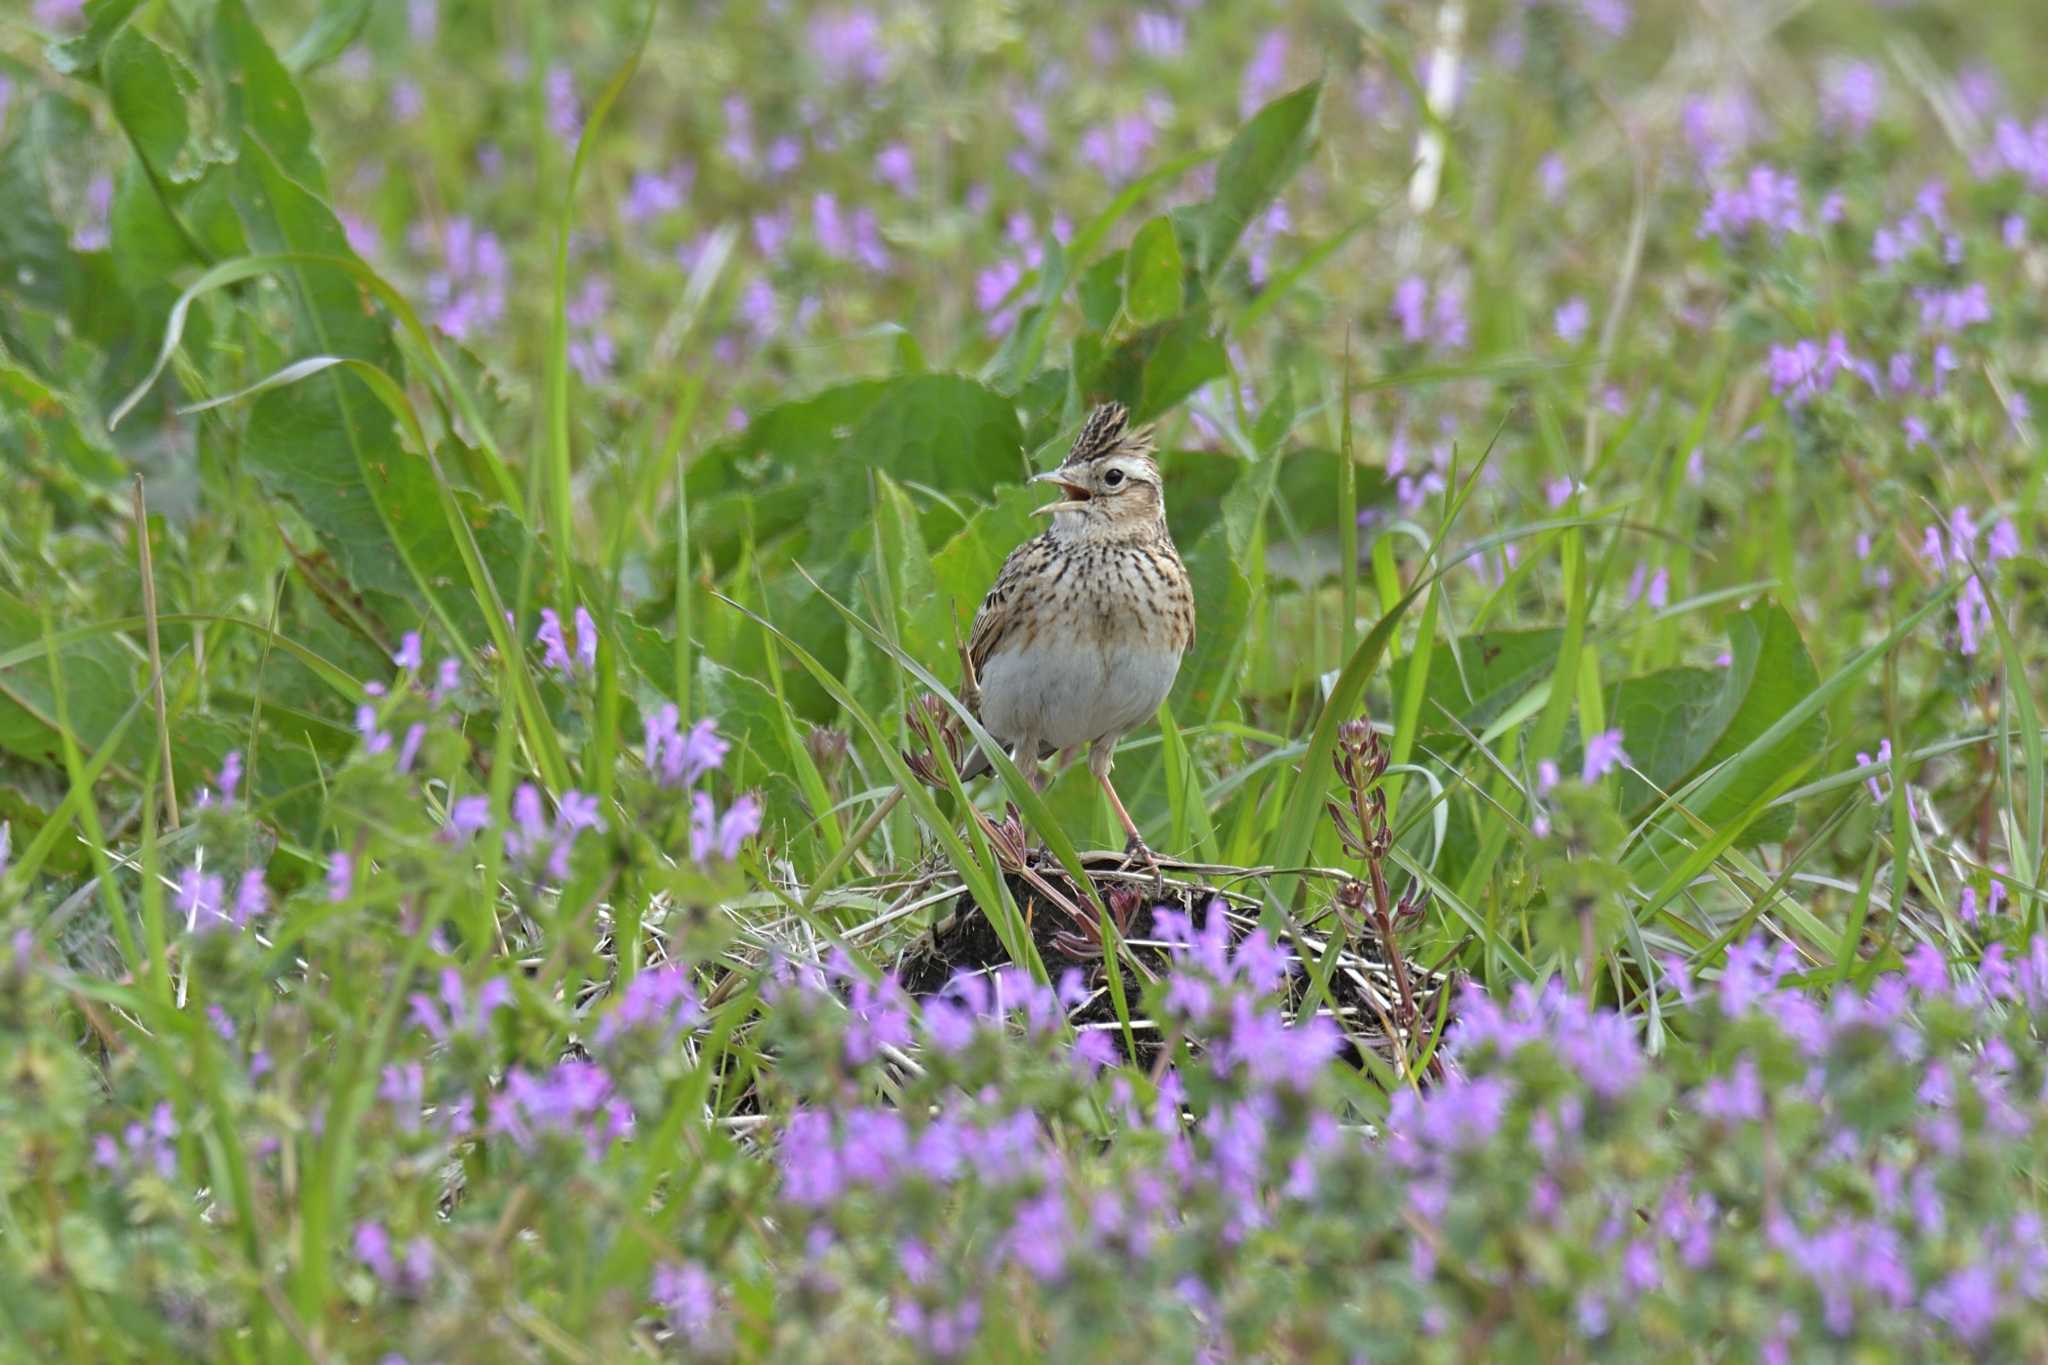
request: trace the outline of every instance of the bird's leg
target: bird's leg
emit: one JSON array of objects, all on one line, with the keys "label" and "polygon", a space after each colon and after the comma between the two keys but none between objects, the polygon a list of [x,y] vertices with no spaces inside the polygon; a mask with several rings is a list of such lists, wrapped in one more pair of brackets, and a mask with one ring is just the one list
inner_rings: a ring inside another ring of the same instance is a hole
[{"label": "bird's leg", "polygon": [[1126,867],[1134,859],[1141,859],[1151,870],[1156,887],[1164,888],[1164,871],[1144,840],[1113,786],[1109,775],[1113,759],[1113,744],[1097,740],[1091,747],[1088,767],[1104,791],[1120,823],[1127,832]]},{"label": "bird's leg", "polygon": [[[1013,746],[1011,757],[1033,792],[1042,794],[1048,781],[1042,769],[1038,755],[1039,745],[1037,739],[1028,737]],[[1028,842],[1028,833],[1024,856],[1035,865],[1039,861],[1044,851],[1042,842],[1034,845]],[[1011,803],[1008,808],[1015,817],[1016,807]]]},{"label": "bird's leg", "polygon": [[1042,793],[1046,784],[1046,777],[1038,757],[1039,743],[1035,740],[1020,741],[1013,749],[1010,757],[1035,793]]}]

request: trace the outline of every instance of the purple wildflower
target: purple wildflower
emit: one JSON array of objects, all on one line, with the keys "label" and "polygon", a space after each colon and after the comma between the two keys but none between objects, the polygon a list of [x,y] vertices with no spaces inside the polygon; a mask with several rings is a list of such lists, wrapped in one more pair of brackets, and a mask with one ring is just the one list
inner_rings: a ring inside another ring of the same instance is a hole
[{"label": "purple wildflower", "polygon": [[1833,132],[1851,138],[1860,138],[1876,119],[1883,99],[1884,83],[1882,75],[1876,67],[1867,62],[1853,61],[1834,66],[1828,73],[1822,85],[1820,101],[1822,123]]},{"label": "purple wildflower", "polygon": [[450,806],[448,818],[439,836],[446,842],[459,845],[466,844],[490,824],[489,798],[478,793],[457,798]]},{"label": "purple wildflower", "polygon": [[511,825],[504,834],[505,853],[510,860],[543,870],[548,879],[559,883],[567,878],[569,859],[578,836],[585,830],[601,830],[605,827],[595,798],[571,790],[562,794],[552,828],[546,818],[540,791],[530,783],[522,783],[513,796]]},{"label": "purple wildflower", "polygon": [[650,1300],[662,1310],[671,1326],[699,1350],[709,1349],[715,1340],[717,1297],[716,1287],[710,1275],[700,1263],[689,1262],[663,1262],[655,1267],[649,1292]]},{"label": "purple wildflower", "polygon": [[1590,321],[1590,308],[1583,298],[1574,295],[1556,310],[1553,320],[1554,329],[1558,338],[1567,345],[1576,345],[1583,339]]},{"label": "purple wildflower", "polygon": [[196,866],[181,870],[174,902],[176,911],[185,917],[187,932],[195,932],[203,927],[209,929],[227,921],[222,906],[225,890],[224,878],[217,874],[206,873]]},{"label": "purple wildflower", "polygon": [[354,857],[344,850],[336,850],[329,859],[326,875],[327,896],[331,903],[340,904],[352,894],[354,884]]},{"label": "purple wildflower", "polygon": [[550,67],[544,79],[544,90],[549,128],[561,141],[572,146],[580,139],[582,128],[582,114],[576,94],[573,75],[566,66],[557,64]]},{"label": "purple wildflower", "polygon": [[1737,184],[1718,187],[1712,193],[1697,230],[1698,237],[1716,236],[1731,244],[1749,235],[1753,229],[1764,229],[1775,239],[1791,234],[1803,234],[1807,230],[1802,188],[1796,177],[1765,164],[1758,164]]},{"label": "purple wildflower", "polygon": [[1592,736],[1587,742],[1584,753],[1581,780],[1588,784],[1597,781],[1608,772],[1633,762],[1623,748],[1623,738],[1621,730],[1609,730]]},{"label": "purple wildflower", "polygon": [[1131,23],[1131,39],[1133,47],[1148,57],[1161,62],[1181,56],[1186,40],[1186,21],[1180,16],[1148,8],[1139,12]]},{"label": "purple wildflower", "polygon": [[601,1157],[614,1141],[631,1133],[636,1121],[630,1104],[616,1093],[611,1077],[594,1063],[574,1059],[558,1063],[553,1069],[538,1076],[518,1067],[508,1072],[501,1090],[491,1098],[488,1131],[507,1137],[521,1150],[531,1150],[540,1139],[549,1135],[581,1138],[592,1158]]},{"label": "purple wildflower", "polygon": [[1395,290],[1391,312],[1401,327],[1403,341],[1416,345],[1426,339],[1427,333],[1427,311],[1428,283],[1419,276],[1411,276],[1402,280]]},{"label": "purple wildflower", "polygon": [[688,789],[705,773],[720,766],[730,747],[729,743],[718,735],[715,721],[709,718],[701,719],[686,733],[680,730],[680,711],[674,704],[666,704],[645,723],[644,762],[664,787]]},{"label": "purple wildflower", "polygon": [[390,1283],[397,1279],[397,1264],[392,1256],[389,1235],[380,1222],[366,1220],[357,1223],[353,1233],[352,1246],[357,1260],[374,1273],[379,1280]]},{"label": "purple wildflower", "polygon": [[735,859],[744,843],[758,833],[762,823],[763,809],[759,799],[751,794],[742,795],[720,816],[709,794],[698,792],[693,795],[690,842],[692,860],[701,864],[708,862],[714,853],[720,860],[729,862]]},{"label": "purple wildflower", "polygon": [[449,220],[437,234],[424,224],[408,238],[415,251],[422,255],[438,245],[440,265],[426,276],[425,294],[435,327],[457,341],[469,341],[502,320],[506,309],[510,262],[495,234],[478,228],[469,218],[459,217]]},{"label": "purple wildflower", "polygon": [[703,1010],[688,969],[676,963],[637,973],[600,1022],[594,1040],[602,1047],[628,1032],[638,1030],[657,1031],[663,1045],[671,1043],[678,1034],[700,1021]]},{"label": "purple wildflower", "polygon": [[681,209],[686,202],[694,181],[694,166],[684,161],[665,173],[643,171],[636,174],[630,184],[626,198],[621,207],[622,216],[627,222],[642,223],[656,219]]},{"label": "purple wildflower", "polygon": [[819,13],[811,19],[807,33],[810,56],[827,80],[834,83],[878,83],[888,76],[893,61],[882,39],[881,23],[873,13],[863,9],[840,9]]},{"label": "purple wildflower", "polygon": [[1263,33],[1242,74],[1239,104],[1240,116],[1248,117],[1272,99],[1279,91],[1286,78],[1286,64],[1289,51],[1289,39],[1284,29],[1274,28]]},{"label": "purple wildflower", "polygon": [[872,168],[876,179],[906,197],[913,195],[916,189],[915,166],[913,154],[907,145],[899,142],[890,144],[877,153]]}]

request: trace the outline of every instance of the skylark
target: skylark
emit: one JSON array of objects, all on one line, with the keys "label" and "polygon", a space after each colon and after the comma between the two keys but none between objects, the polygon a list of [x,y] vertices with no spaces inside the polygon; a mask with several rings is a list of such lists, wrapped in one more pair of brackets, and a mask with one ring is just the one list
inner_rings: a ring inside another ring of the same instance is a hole
[{"label": "skylark", "polygon": [[[1125,407],[1111,402],[1091,412],[1061,467],[1035,478],[1058,486],[1064,496],[1038,511],[1051,517],[1050,528],[1011,552],[978,612],[966,645],[962,699],[1010,753],[1036,789],[1043,789],[1042,757],[1058,754],[1057,772],[1088,746],[1090,768],[1128,836],[1127,852],[1153,860],[1110,779],[1115,744],[1153,715],[1170,690],[1196,629],[1191,583],[1167,528],[1161,473],[1153,457],[1153,428],[1131,427]],[[977,752],[966,776],[988,766]]]}]

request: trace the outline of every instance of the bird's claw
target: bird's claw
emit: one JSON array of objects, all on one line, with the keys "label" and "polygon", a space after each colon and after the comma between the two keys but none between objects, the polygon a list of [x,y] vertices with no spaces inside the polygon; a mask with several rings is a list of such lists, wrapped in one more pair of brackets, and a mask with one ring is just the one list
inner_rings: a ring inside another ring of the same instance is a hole
[{"label": "bird's claw", "polygon": [[1155,890],[1163,891],[1165,881],[1163,869],[1153,852],[1135,832],[1127,840],[1122,868],[1127,871],[1135,862],[1142,862],[1152,873]]}]

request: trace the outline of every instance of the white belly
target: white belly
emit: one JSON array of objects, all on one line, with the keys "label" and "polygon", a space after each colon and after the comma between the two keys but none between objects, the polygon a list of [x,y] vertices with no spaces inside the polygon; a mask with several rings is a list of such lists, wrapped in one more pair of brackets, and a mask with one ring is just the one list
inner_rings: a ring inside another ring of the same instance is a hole
[{"label": "white belly", "polygon": [[980,675],[983,722],[996,737],[1011,745],[1034,737],[1042,745],[1061,750],[1098,739],[1114,740],[1148,721],[1171,690],[1180,662],[1180,652],[1168,649],[1099,648],[1087,641],[1051,646],[1040,644],[990,656]]}]

